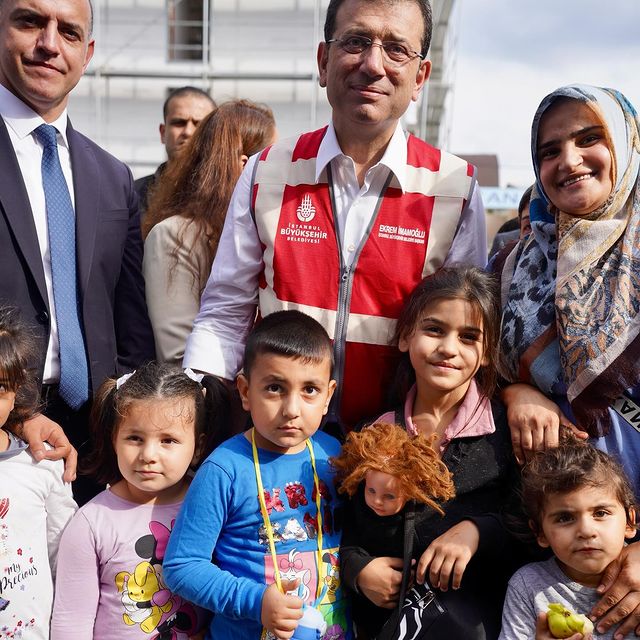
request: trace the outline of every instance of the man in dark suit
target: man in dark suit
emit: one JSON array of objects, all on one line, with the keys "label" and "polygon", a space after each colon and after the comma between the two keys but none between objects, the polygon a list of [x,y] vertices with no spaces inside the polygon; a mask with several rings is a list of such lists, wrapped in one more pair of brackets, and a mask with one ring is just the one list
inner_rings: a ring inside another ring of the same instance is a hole
[{"label": "man in dark suit", "polygon": [[[153,339],[146,309],[141,268],[142,247],[136,196],[130,169],[72,128],[67,118],[67,99],[93,55],[92,8],[88,0],[0,0],[0,274],[0,303],[16,306],[37,340],[37,355],[33,364],[43,384],[44,414],[60,424],[76,448],[87,439],[87,414],[90,396],[107,376],[130,370],[153,356]],[[44,456],[42,440],[47,439],[65,456],[69,450],[63,433],[46,418],[39,416],[25,424],[23,434],[38,458]]]}]

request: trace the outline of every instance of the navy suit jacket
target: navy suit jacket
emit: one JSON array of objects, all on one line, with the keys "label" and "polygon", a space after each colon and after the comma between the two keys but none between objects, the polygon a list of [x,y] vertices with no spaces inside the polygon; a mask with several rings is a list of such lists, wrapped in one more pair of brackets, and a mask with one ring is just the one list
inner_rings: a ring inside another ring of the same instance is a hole
[{"label": "navy suit jacket", "polygon": [[[85,339],[92,391],[96,389],[106,377],[128,371],[154,357],[154,342],[146,307],[141,265],[143,248],[139,225],[138,202],[130,169],[73,128],[69,122],[67,130],[75,195],[76,229],[76,250],[81,316]],[[26,189],[4,121],[0,116],[0,303],[18,307],[23,321],[32,329],[39,346],[33,364],[41,380],[43,371],[50,326],[50,313],[43,268],[34,221]]]}]

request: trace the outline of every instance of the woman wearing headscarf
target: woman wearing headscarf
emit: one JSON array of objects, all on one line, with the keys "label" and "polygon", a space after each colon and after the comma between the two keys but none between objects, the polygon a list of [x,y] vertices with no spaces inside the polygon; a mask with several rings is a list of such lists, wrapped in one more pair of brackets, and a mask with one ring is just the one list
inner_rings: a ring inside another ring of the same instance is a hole
[{"label": "woman wearing headscarf", "polygon": [[[633,482],[636,496],[640,501],[640,274],[640,194],[639,190],[640,146],[638,117],[632,105],[618,91],[587,86],[562,87],[544,98],[535,115],[532,128],[532,153],[536,182],[530,206],[532,232],[508,255],[502,270],[502,375],[515,385],[504,390],[514,447],[521,460],[531,451],[557,444],[559,422],[572,420],[596,446],[619,458]],[[597,606],[592,613],[600,617],[616,601],[623,601],[602,621],[608,626],[626,617],[620,631],[640,630],[640,544],[629,545],[623,552],[620,575],[614,570],[604,580],[609,603]]]}]

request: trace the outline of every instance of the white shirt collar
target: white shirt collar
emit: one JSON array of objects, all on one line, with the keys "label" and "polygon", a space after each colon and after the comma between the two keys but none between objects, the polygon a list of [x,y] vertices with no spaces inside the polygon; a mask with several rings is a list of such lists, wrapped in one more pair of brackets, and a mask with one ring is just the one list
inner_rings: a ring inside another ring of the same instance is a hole
[{"label": "white shirt collar", "polygon": [[[398,122],[395,131],[379,163],[384,165],[395,175],[403,194],[405,190],[407,155],[407,142],[406,135],[399,121]],[[326,132],[320,144],[316,161],[315,179],[317,184],[322,172],[333,159],[344,154],[340,148],[332,122],[330,122]]]},{"label": "white shirt collar", "polygon": [[[32,133],[36,128],[42,124],[46,124],[42,117],[5,87],[0,83],[0,114],[8,127],[10,127],[17,137],[22,140]],[[67,149],[68,147],[67,134],[67,124],[68,118],[66,107],[62,113],[55,121],[48,123],[55,127],[61,136]]]}]

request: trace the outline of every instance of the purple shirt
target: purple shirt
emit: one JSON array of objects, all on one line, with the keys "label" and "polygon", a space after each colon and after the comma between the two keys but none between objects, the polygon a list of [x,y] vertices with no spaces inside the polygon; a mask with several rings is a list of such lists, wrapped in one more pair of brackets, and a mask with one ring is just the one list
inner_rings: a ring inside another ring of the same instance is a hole
[{"label": "purple shirt", "polygon": [[51,640],[118,640],[160,637],[165,632],[182,631],[185,637],[193,635],[204,626],[205,618],[202,611],[167,589],[162,576],[162,563],[171,530],[181,503],[165,505],[131,503],[106,490],[80,509],[64,531],[59,549],[55,599],[51,630]]}]

